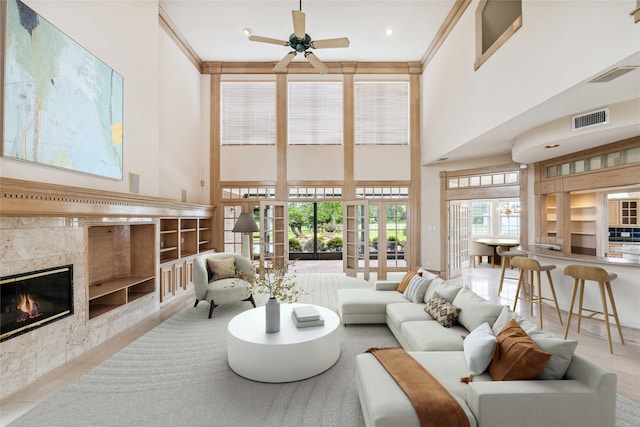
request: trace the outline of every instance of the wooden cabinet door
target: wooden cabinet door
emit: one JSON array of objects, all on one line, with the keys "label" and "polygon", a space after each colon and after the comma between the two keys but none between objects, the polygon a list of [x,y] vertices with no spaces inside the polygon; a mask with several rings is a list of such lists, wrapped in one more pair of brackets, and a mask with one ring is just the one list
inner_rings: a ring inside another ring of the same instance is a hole
[{"label": "wooden cabinet door", "polygon": [[185,264],[183,260],[174,264],[174,293],[182,292],[186,289],[185,276]]},{"label": "wooden cabinet door", "polygon": [[619,200],[608,200],[608,227],[618,227],[620,219]]},{"label": "wooden cabinet door", "polygon": [[174,281],[173,264],[165,265],[160,267],[160,290],[161,302],[166,301],[174,295]]},{"label": "wooden cabinet door", "polygon": [[186,291],[187,290],[192,289],[194,285],[194,258],[189,258],[185,260],[184,270],[185,286]]}]

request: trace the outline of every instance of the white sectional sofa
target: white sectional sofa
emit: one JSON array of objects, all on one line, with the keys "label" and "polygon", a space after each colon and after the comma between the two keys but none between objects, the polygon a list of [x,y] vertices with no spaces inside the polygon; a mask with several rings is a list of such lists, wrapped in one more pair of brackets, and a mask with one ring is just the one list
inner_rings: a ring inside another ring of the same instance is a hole
[{"label": "white sectional sofa", "polygon": [[[432,374],[456,399],[467,415],[470,426],[490,427],[513,426],[614,426],[617,376],[574,353],[577,342],[564,340],[538,328],[535,324],[512,312],[508,307],[490,303],[467,288],[456,287],[427,272],[423,272],[424,294],[420,299],[411,301],[395,289],[399,282],[386,281],[376,283],[375,289],[345,289],[338,292],[339,312],[344,325],[363,323],[386,323],[404,349]],[[551,359],[534,380],[494,381],[488,370],[473,376],[470,383],[461,382],[461,378],[470,376],[470,350],[465,348],[462,336],[467,336],[482,324],[487,322],[496,336],[511,319],[515,320],[543,352],[551,353]],[[357,386],[366,426],[419,426],[420,422],[413,406],[406,394],[372,354],[364,353],[356,357]],[[436,292],[460,309],[457,326],[443,327],[423,309]]]}]

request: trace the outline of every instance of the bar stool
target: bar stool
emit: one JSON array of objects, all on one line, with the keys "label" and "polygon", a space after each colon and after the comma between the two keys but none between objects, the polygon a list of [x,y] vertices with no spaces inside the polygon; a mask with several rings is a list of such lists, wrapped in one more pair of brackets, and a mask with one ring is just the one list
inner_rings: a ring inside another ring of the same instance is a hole
[{"label": "bar stool", "polygon": [[[567,338],[576,295],[579,286],[580,293],[579,302],[579,309],[577,313],[578,321],[577,331],[580,333],[581,317],[591,318],[605,322],[610,352],[613,355],[613,349],[610,331],[609,317],[613,316],[615,320],[622,344],[624,345],[624,341],[610,282],[617,278],[617,274],[608,272],[601,268],[597,267],[581,265],[569,265],[564,270],[565,275],[573,277],[574,280],[570,300],[570,304],[564,338]],[[584,285],[586,280],[598,282],[602,306],[602,311],[597,311],[583,307]],[[607,304],[605,293],[605,287],[609,298],[613,314],[609,314]],[[592,314],[586,315],[582,314],[583,310]],[[604,318],[595,318],[596,315],[602,315]]]},{"label": "bar stool", "polygon": [[[542,265],[535,259],[518,256],[516,256],[511,259],[512,266],[519,268],[520,270],[513,311],[515,312],[518,299],[529,302],[531,314],[533,315],[533,304],[537,302],[539,313],[539,325],[541,329],[543,328],[542,311],[542,299],[554,302],[561,326],[563,324],[550,271],[557,267],[554,265]],[[540,271],[546,271],[548,281],[552,294],[553,298],[542,297]],[[529,290],[527,298],[520,298],[520,289],[525,290],[524,283],[524,275],[527,270],[530,274],[529,279]],[[537,279],[537,295],[534,291],[534,271]]]},{"label": "bar stool", "polygon": [[518,280],[518,277],[505,277],[505,272],[508,264],[510,268],[512,267],[511,263],[511,259],[516,256],[526,256],[526,254],[516,249],[511,249],[505,252],[500,245],[496,247],[496,252],[501,258],[501,269],[500,282],[499,286],[498,295],[500,295],[503,288],[503,284],[505,279],[514,280]]}]

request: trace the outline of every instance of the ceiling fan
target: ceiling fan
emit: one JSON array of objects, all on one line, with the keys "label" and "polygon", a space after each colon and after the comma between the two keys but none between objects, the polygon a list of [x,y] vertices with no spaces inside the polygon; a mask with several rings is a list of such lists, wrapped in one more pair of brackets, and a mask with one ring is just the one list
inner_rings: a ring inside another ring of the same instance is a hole
[{"label": "ceiling fan", "polygon": [[302,0],[300,0],[300,10],[292,10],[293,26],[294,31],[289,37],[288,41],[258,36],[250,35],[249,40],[258,42],[274,44],[286,46],[293,48],[272,70],[278,72],[285,71],[288,65],[298,53],[304,53],[305,57],[320,74],[326,74],[329,68],[312,52],[308,49],[339,48],[348,47],[350,42],[347,37],[319,40],[312,40],[310,36],[305,32],[305,15],[302,11]]}]

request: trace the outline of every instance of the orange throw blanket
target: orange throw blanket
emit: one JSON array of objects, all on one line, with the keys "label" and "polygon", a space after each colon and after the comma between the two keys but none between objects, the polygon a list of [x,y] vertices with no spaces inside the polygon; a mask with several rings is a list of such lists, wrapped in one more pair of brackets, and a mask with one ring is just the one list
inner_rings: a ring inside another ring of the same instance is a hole
[{"label": "orange throw blanket", "polygon": [[366,352],[373,354],[394,379],[412,402],[423,427],[439,427],[443,426],[452,427],[469,427],[469,422],[467,416],[461,406],[445,388],[430,373],[402,348],[370,348]]}]

